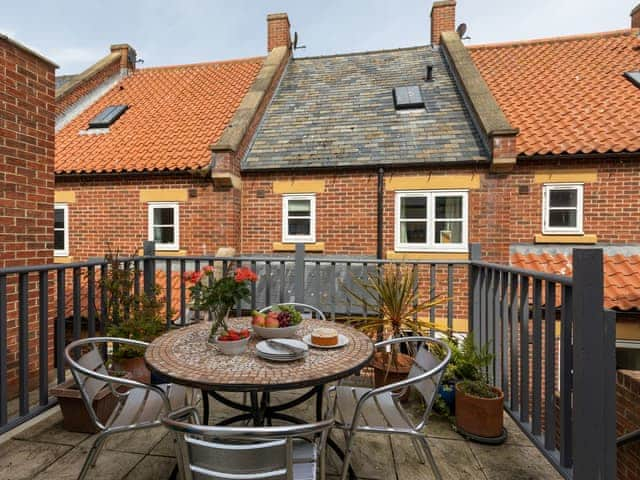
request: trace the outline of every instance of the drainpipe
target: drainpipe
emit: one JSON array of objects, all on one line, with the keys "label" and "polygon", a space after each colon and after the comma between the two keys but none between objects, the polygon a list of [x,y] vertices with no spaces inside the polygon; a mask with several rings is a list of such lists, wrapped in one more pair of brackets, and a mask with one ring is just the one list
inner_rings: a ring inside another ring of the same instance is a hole
[{"label": "drainpipe", "polygon": [[383,256],[383,211],[384,189],[384,168],[380,167],[378,170],[377,201],[377,258],[382,260]]}]

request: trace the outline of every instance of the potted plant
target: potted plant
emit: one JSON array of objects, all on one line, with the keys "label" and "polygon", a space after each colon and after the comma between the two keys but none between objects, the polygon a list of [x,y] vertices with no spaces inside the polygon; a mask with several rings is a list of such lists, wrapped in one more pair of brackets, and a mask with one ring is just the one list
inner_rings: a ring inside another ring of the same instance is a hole
[{"label": "potted plant", "polygon": [[[373,314],[366,316],[349,317],[347,321],[373,338],[384,339],[401,337],[407,333],[418,335],[428,335],[429,331],[438,330],[433,323],[423,320],[420,315],[431,308],[449,300],[441,295],[421,302],[418,292],[418,275],[416,270],[406,265],[399,266],[390,265],[367,273],[365,278],[353,277],[352,282],[354,286],[342,287],[350,299],[364,310]],[[377,387],[406,379],[413,362],[412,357],[401,351],[402,344],[392,344],[390,350],[377,351],[374,355],[371,365],[374,370],[374,382]]]},{"label": "potted plant", "polygon": [[191,302],[194,309],[207,312],[209,319],[212,323],[211,332],[209,336],[209,341],[215,344],[215,337],[220,334],[225,335],[229,330],[226,321],[230,311],[234,305],[248,299],[250,295],[250,283],[257,281],[257,274],[247,267],[239,267],[234,270],[228,267],[216,278],[214,266],[205,266],[200,272],[185,272],[185,281],[192,283],[189,288],[191,295]]},{"label": "potted plant", "polygon": [[[150,295],[143,292],[136,294],[134,286],[136,272],[122,264],[118,255],[109,253],[106,257],[109,265],[106,276],[100,279],[101,286],[106,290],[106,331],[109,336],[139,340],[149,342],[165,332],[166,327],[162,318],[162,312],[163,304],[158,298],[157,286]],[[113,369],[130,373],[134,380],[150,383],[151,375],[144,362],[144,349],[127,345],[119,345],[114,348],[111,356]]]},{"label": "potted plant", "polygon": [[[498,443],[503,435],[503,393],[496,387],[489,385],[486,373],[488,367],[493,359],[493,355],[489,351],[488,345],[477,347],[472,333],[468,333],[461,342],[449,336],[446,340],[450,347],[452,353],[451,358],[444,375],[442,385],[439,393],[450,413],[455,414],[455,423],[457,431],[463,435],[475,440],[491,443]],[[437,355],[442,356],[444,352],[440,353],[436,350]]]},{"label": "potted plant", "polygon": [[463,380],[456,384],[455,406],[456,404],[456,429],[464,436],[486,443],[500,443],[504,440],[503,419],[503,392],[496,387],[490,385],[484,380]]}]

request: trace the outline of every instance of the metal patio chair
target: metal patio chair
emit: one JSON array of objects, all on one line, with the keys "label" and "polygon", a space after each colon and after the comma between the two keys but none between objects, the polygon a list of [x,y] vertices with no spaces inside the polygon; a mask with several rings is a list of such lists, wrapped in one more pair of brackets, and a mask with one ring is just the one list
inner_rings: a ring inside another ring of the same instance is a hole
[{"label": "metal patio chair", "polygon": [[[77,340],[69,344],[65,349],[65,356],[88,412],[99,432],[88,454],[78,478],[80,480],[84,479],[95,464],[98,456],[109,435],[135,430],[161,426],[160,416],[194,403],[195,398],[193,389],[173,384],[151,385],[128,379],[109,375],[100,349],[106,352],[109,345],[125,345],[147,347],[147,343],[135,340],[107,337],[96,337]],[[93,406],[95,395],[104,388],[109,388],[117,400],[116,406],[106,422],[101,422]]]},{"label": "metal patio chair", "polygon": [[[451,351],[445,342],[433,338],[416,336],[387,340],[376,344],[376,349],[386,349],[393,344],[404,343],[408,352],[413,353],[413,364],[407,379],[386,386],[375,388],[350,387],[338,385],[330,388],[329,393],[332,398],[336,421],[335,428],[342,430],[345,436],[346,448],[341,480],[346,480],[348,472],[355,434],[359,432],[406,435],[411,438],[421,463],[429,462],[436,479],[442,479],[427,441],[422,431],[427,423],[444,371],[451,357]],[[414,421],[399,399],[406,393],[406,389],[414,390],[422,401],[423,411],[420,420]],[[444,360],[439,360],[426,346],[439,345],[445,353]]]},{"label": "metal patio chair", "polygon": [[[328,434],[334,419],[327,419],[316,423],[269,427],[237,427],[205,426],[197,424],[198,418],[195,409],[186,407],[162,418],[162,423],[176,434],[176,452],[179,470],[183,480],[224,479],[249,480],[254,479],[297,480],[325,479],[326,443]],[[189,416],[197,423],[188,423],[178,420]],[[316,467],[320,476],[316,477]]]},{"label": "metal patio chair", "polygon": [[312,318],[319,320],[327,320],[323,312],[318,308],[312,305],[300,303],[290,302],[281,303],[270,305],[261,309],[260,312],[265,313],[280,305],[292,306],[302,314],[311,314]]}]

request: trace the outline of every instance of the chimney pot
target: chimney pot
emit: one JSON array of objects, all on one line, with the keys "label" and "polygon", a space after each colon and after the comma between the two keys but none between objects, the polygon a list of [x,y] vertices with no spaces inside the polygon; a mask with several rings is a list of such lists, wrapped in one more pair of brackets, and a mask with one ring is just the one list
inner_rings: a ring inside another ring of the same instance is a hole
[{"label": "chimney pot", "polygon": [[431,45],[439,45],[440,41],[441,32],[451,31],[455,31],[455,18],[456,0],[438,0],[433,3],[431,11]]},{"label": "chimney pot", "polygon": [[631,12],[630,14],[631,18],[631,28],[640,28],[640,2]]},{"label": "chimney pot", "polygon": [[267,14],[268,34],[268,53],[275,48],[284,46],[290,49],[291,47],[290,24],[288,16],[286,13]]}]

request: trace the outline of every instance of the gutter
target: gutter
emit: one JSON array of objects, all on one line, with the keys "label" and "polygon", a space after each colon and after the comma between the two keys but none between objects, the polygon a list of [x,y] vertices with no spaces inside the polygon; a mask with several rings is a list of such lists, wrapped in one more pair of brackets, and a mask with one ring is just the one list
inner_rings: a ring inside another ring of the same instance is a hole
[{"label": "gutter", "polygon": [[378,170],[377,185],[377,259],[383,259],[383,219],[384,207],[383,203],[384,199],[384,168],[380,167]]}]

